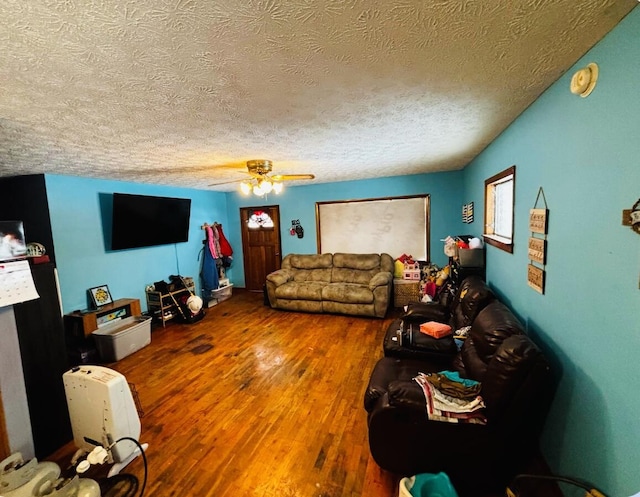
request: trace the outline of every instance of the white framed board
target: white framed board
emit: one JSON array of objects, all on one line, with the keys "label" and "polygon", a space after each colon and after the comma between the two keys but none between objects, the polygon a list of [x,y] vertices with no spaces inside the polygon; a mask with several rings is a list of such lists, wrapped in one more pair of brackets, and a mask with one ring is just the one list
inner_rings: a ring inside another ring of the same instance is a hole
[{"label": "white framed board", "polygon": [[416,260],[429,261],[430,197],[427,193],[422,195],[355,200],[316,202],[317,253],[389,253],[394,259],[404,254],[412,255]]}]

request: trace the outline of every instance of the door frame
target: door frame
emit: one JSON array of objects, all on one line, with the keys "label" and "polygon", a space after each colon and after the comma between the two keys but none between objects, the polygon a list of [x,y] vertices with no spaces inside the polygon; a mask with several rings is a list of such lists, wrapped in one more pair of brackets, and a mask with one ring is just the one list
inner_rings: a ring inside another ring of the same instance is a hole
[{"label": "door frame", "polygon": [[278,250],[276,254],[277,260],[274,261],[277,268],[280,268],[282,257],[282,242],[281,231],[280,208],[279,204],[263,204],[263,205],[239,207],[239,213],[241,225],[241,236],[243,256],[243,264],[244,272],[245,288],[249,287],[246,282],[250,279],[247,278],[247,269],[251,267],[251,265],[247,263],[248,253],[248,243],[246,227],[244,223],[243,211],[259,210],[274,209],[277,211],[277,219],[274,223],[274,232],[277,236]]}]

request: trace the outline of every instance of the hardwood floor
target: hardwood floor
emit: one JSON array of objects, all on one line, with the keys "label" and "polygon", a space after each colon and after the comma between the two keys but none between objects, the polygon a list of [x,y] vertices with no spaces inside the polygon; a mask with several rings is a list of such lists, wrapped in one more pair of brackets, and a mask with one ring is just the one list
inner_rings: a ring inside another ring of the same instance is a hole
[{"label": "hardwood floor", "polygon": [[[296,313],[273,310],[263,304],[262,294],[235,289],[231,299],[209,309],[203,321],[190,325],[170,322],[166,328],[154,327],[150,345],[118,362],[105,365],[122,373],[137,390],[144,413],[140,441],[148,444],[148,480],[145,495],[156,497],[174,496],[223,497],[394,497],[398,495],[399,478],[379,468],[369,453],[363,397],[373,365],[382,355],[382,339],[390,321],[400,314],[392,309],[386,319]],[[59,463],[66,477],[75,446],[73,441],[46,459]],[[537,485],[521,497],[562,495],[548,486]],[[141,484],[144,471],[142,459],[138,458],[122,471],[137,476]],[[98,480],[106,475],[109,467],[93,466],[85,476]],[[548,474],[548,467],[536,459],[527,473]],[[499,497],[495,495],[478,494],[472,497]]]},{"label": "hardwood floor", "polygon": [[[122,373],[137,389],[143,410],[141,442],[150,443],[147,452],[149,478],[145,494],[151,496],[249,496],[264,497],[313,496],[322,497],[355,496],[386,497],[397,494],[398,479],[378,467],[369,455],[363,395],[373,366],[382,353],[381,345],[384,332],[393,315],[383,320],[342,316],[293,313],[273,310],[263,305],[262,294],[235,290],[232,298],[208,310],[204,320],[192,325],[175,324],[154,328],[150,345],[136,353],[108,366]],[[48,458],[66,466],[75,448],[71,443]],[[139,458],[125,469],[142,480],[143,463]]]}]

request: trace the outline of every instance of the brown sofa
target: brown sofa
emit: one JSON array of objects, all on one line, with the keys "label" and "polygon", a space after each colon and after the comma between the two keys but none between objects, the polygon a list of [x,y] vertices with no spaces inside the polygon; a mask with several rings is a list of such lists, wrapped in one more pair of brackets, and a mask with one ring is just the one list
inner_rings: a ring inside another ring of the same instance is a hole
[{"label": "brown sofa", "polygon": [[321,313],[334,313],[377,317],[381,318],[385,316],[391,300],[393,280],[394,260],[389,254],[364,254],[328,253],[326,254],[289,254],[283,259],[280,270],[270,273],[266,280],[266,287],[271,307],[284,310]]},{"label": "brown sofa", "polygon": [[[469,277],[462,284],[452,308],[442,310],[438,304],[417,306],[415,314],[422,314],[422,320],[448,321],[455,326],[471,325],[469,334],[460,351],[447,361],[439,354],[408,350],[401,354],[397,350],[378,361],[372,372],[364,401],[368,416],[369,444],[372,456],[381,468],[402,476],[424,473],[446,472],[461,496],[478,495],[478,489],[501,490],[518,473],[526,469],[526,465],[537,451],[538,441],[556,386],[556,378],[545,355],[525,332],[524,327],[507,306],[497,299],[488,286],[479,277]],[[456,371],[462,377],[482,382],[481,394],[486,404],[487,425],[442,422],[428,419],[424,393],[414,379],[419,372],[432,373],[445,370]],[[410,308],[402,319],[412,319]]]}]

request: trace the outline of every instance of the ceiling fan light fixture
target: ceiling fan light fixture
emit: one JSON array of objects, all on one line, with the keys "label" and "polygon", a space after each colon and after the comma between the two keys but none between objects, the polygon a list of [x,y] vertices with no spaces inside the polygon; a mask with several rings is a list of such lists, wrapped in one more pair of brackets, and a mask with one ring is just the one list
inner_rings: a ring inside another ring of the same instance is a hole
[{"label": "ceiling fan light fixture", "polygon": [[261,184],[254,184],[252,188],[252,191],[254,195],[259,196],[263,196],[265,193],[262,189],[260,185]]},{"label": "ceiling fan light fixture", "polygon": [[251,160],[247,162],[247,170],[251,178],[246,180],[234,180],[211,184],[210,186],[221,185],[231,183],[240,182],[240,189],[243,195],[249,195],[252,193],[257,196],[261,197],[270,193],[280,194],[284,189],[284,181],[312,180],[316,177],[312,174],[282,174],[271,175],[272,165],[271,161],[267,160]]},{"label": "ceiling fan light fixture", "polygon": [[273,185],[271,181],[268,179],[264,179],[259,181],[259,186],[260,190],[266,194],[270,193],[273,189]]},{"label": "ceiling fan light fixture", "polygon": [[241,192],[245,195],[246,195],[250,194],[252,190],[252,186],[250,183],[246,182],[242,182],[240,185]]}]

